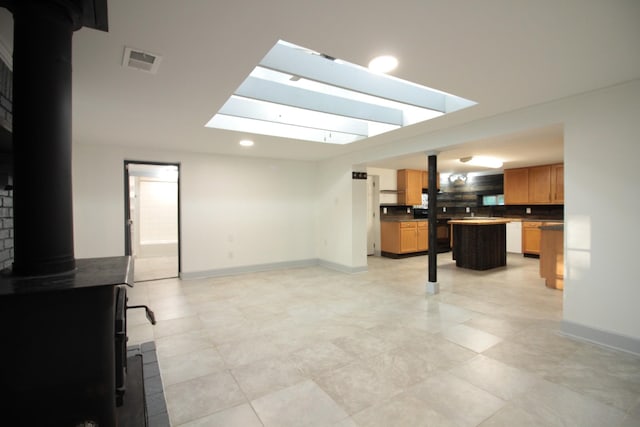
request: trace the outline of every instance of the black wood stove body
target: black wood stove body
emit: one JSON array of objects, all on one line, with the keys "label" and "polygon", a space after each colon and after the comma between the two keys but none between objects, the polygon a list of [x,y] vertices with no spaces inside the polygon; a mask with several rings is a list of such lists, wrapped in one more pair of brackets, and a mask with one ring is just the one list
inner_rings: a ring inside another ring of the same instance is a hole
[{"label": "black wood stove body", "polygon": [[74,254],[71,161],[71,115],[72,35],[82,26],[107,32],[107,0],[0,0],[0,6],[12,12],[14,25],[13,68],[13,128],[12,138],[14,217],[14,266],[0,276],[0,424],[16,426],[117,426],[117,400],[123,396],[126,358],[126,285],[133,286],[133,266],[130,257],[121,256],[75,260]]}]

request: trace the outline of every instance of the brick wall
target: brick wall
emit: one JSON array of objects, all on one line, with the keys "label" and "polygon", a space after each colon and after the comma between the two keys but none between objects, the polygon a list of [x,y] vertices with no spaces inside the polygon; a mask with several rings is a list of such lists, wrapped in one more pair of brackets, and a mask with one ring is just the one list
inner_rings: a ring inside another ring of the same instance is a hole
[{"label": "brick wall", "polygon": [[12,130],[12,95],[13,89],[12,72],[4,62],[0,60],[0,126],[2,126],[9,130]]},{"label": "brick wall", "polygon": [[[11,267],[14,257],[13,192],[10,185],[11,181],[11,154],[2,152],[0,155],[0,270]],[[12,104],[13,82],[12,72],[6,64],[0,60],[0,125],[9,131],[12,129]]]},{"label": "brick wall", "polygon": [[14,251],[13,247],[14,241],[13,218],[13,190],[0,190],[0,269],[3,269],[11,267],[14,257]]}]

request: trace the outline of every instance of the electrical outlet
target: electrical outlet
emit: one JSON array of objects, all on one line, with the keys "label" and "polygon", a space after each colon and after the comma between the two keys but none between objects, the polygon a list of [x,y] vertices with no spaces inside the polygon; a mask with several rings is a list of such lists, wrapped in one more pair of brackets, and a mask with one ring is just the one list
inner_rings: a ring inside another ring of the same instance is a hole
[{"label": "electrical outlet", "polygon": [[411,212],[410,208],[408,206],[407,210],[407,214],[410,214]]},{"label": "electrical outlet", "polygon": [[446,211],[446,207],[443,207],[442,210],[443,213],[447,212]]},{"label": "electrical outlet", "polygon": [[383,207],[383,214],[385,214],[386,216],[387,212],[387,207]]},{"label": "electrical outlet", "polygon": [[532,208],[528,207],[526,209],[526,214],[531,214],[531,209]]},{"label": "electrical outlet", "polygon": [[470,207],[466,207],[465,210],[466,213],[469,213],[470,211]]}]

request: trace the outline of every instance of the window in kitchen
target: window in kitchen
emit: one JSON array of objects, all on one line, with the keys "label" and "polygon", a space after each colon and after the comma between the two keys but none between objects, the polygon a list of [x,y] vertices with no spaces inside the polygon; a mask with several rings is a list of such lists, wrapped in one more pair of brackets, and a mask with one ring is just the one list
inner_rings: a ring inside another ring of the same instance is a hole
[{"label": "window in kitchen", "polygon": [[312,141],[337,144],[345,144],[444,115],[476,104],[475,102],[385,74],[371,71],[367,68],[280,40],[277,42],[221,108],[204,126],[209,127]]},{"label": "window in kitchen", "polygon": [[502,194],[497,194],[495,195],[486,195],[482,196],[482,205],[485,206],[499,206],[504,205],[504,195]]}]

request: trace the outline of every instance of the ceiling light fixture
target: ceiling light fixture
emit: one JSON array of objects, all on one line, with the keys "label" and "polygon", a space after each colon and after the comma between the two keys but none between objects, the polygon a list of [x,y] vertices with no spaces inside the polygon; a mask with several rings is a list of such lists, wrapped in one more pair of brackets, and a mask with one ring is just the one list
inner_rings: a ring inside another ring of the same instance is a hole
[{"label": "ceiling light fixture", "polygon": [[389,55],[377,56],[379,57],[374,58],[369,62],[368,67],[371,71],[378,73],[387,73],[395,69],[398,64],[398,60],[394,57]]},{"label": "ceiling light fixture", "polygon": [[503,166],[503,162],[500,160],[492,157],[482,156],[468,156],[470,157],[459,158],[460,162],[470,165],[482,167],[493,168],[499,168]]},{"label": "ceiling light fixture", "polygon": [[240,145],[244,147],[250,147],[254,145],[254,143],[253,141],[248,139],[244,139],[239,142]]}]

